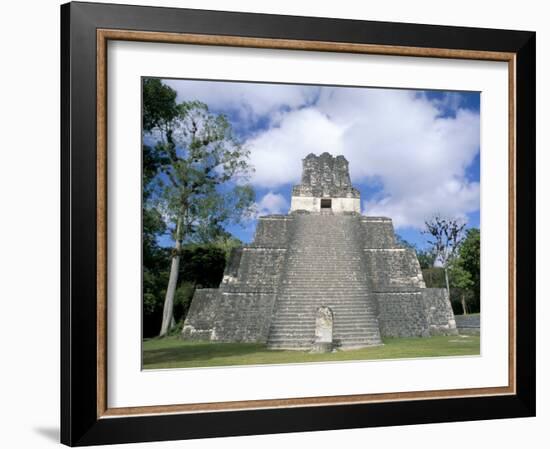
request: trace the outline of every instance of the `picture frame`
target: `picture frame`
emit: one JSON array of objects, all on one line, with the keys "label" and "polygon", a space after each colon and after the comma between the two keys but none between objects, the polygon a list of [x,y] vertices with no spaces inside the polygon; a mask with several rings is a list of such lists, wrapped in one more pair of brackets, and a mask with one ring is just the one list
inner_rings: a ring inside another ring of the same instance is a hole
[{"label": "picture frame", "polygon": [[[61,6],[61,404],[61,442],[71,446],[341,429],[534,416],[536,408],[535,381],[535,36],[533,32],[304,17],[72,2]],[[504,61],[508,64],[509,77],[508,140],[509,197],[508,238],[509,335],[508,386],[502,387],[312,397],[117,408],[108,408],[107,343],[107,187],[107,43],[113,41],[149,42],[245,48],[271,49],[472,60]]]}]

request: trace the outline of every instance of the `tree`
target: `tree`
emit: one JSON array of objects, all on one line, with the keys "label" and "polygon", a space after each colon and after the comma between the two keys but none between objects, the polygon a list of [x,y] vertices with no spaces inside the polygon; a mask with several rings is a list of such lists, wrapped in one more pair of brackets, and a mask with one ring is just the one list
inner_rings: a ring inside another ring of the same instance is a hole
[{"label": "tree", "polygon": [[422,232],[430,236],[428,243],[431,247],[431,251],[435,260],[434,264],[440,263],[444,270],[447,293],[450,299],[450,290],[448,269],[450,264],[456,256],[460,245],[464,237],[464,229],[466,224],[457,219],[444,217],[436,214],[433,218],[425,222],[426,229]]},{"label": "tree", "polygon": [[231,222],[236,223],[252,212],[254,193],[247,181],[251,168],[248,162],[249,152],[234,135],[230,124],[224,115],[211,113],[206,104],[197,101],[176,103],[176,92],[157,79],[145,79],[143,89],[143,130],[157,141],[149,158],[159,164],[156,174],[150,183],[151,196],[149,200],[162,215],[169,228],[175,244],[171,254],[170,274],[164,303],[160,336],[166,335],[173,320],[174,299],[177,286],[182,244],[184,240],[208,241],[223,233],[223,225]]},{"label": "tree", "polygon": [[471,228],[466,231],[466,236],[460,247],[459,254],[461,268],[469,273],[470,278],[472,282],[470,289],[473,295],[473,305],[474,311],[479,311],[480,301],[480,230],[476,228]]},{"label": "tree", "polygon": [[417,250],[417,255],[421,269],[429,269],[434,267],[435,260],[435,256],[431,251],[421,250]]},{"label": "tree", "polygon": [[466,304],[466,292],[472,288],[474,284],[470,273],[463,268],[462,262],[462,258],[458,258],[452,262],[449,268],[450,280],[450,285],[454,288],[460,289],[460,299],[464,316],[465,315],[468,314],[468,308]]}]

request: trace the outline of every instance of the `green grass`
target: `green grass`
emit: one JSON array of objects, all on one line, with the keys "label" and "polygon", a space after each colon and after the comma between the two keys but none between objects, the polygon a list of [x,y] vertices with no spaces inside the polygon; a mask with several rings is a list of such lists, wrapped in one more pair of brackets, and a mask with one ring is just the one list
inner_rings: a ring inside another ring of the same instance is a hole
[{"label": "green grass", "polygon": [[238,343],[185,342],[176,337],[150,339],[143,341],[143,369],[180,368],[226,366],[241,365],[306,363],[326,361],[337,361],[393,359],[447,356],[480,355],[480,341],[479,336],[469,335],[467,336],[436,336],[429,338],[392,338],[384,339],[384,345],[348,351],[341,351],[325,354],[312,354],[307,352],[293,351],[267,350],[265,346],[260,344]]}]

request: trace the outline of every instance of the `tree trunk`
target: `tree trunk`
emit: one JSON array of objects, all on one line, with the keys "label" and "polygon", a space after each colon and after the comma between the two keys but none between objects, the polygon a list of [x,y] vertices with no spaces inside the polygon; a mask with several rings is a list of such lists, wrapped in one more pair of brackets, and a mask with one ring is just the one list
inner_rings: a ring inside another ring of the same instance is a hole
[{"label": "tree trunk", "polygon": [[466,306],[465,295],[463,291],[461,294],[461,301],[463,310],[463,314],[466,315],[468,314],[467,308]]},{"label": "tree trunk", "polygon": [[449,301],[451,300],[450,297],[450,288],[449,284],[448,271],[446,265],[444,268],[445,279],[447,292],[447,293]]},{"label": "tree trunk", "polygon": [[173,317],[174,299],[177,285],[180,259],[180,253],[182,242],[182,219],[180,215],[178,218],[176,229],[176,241],[174,250],[172,256],[169,280],[164,303],[162,323],[159,336],[162,337],[168,333],[173,321]]}]

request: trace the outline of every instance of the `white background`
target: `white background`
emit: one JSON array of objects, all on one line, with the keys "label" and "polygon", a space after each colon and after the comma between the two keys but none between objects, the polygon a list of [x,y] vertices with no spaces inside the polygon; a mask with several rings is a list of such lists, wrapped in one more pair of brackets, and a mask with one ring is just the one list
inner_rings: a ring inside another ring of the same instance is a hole
[{"label": "white background", "polygon": [[[0,377],[1,423],[0,442],[3,447],[53,447],[58,441],[59,393],[59,41],[59,2],[54,0],[5,2],[2,9],[2,59],[0,109],[3,134],[0,178],[3,210],[0,231],[2,237],[0,334],[2,353]],[[200,1],[136,1],[132,3],[334,17],[533,30],[537,31],[537,129],[538,223],[539,235],[537,272],[543,280],[550,267],[548,260],[543,261],[544,253],[550,250],[543,226],[549,219],[548,202],[542,193],[550,188],[549,176],[544,176],[549,167],[549,130],[543,124],[549,122],[548,105],[550,89],[543,81],[550,79],[548,56],[550,49],[549,15],[541,1],[502,1],[497,3],[466,0],[447,4],[437,1],[417,1],[357,2],[352,0],[304,2],[281,0],[275,2],[204,0]],[[515,448],[531,443],[530,447],[545,447],[550,416],[548,377],[550,329],[542,321],[550,311],[547,301],[549,288],[540,284],[538,288],[538,418],[309,433],[299,434],[232,438],[202,441],[142,444],[141,447],[241,448],[299,446],[331,447],[345,445],[352,447],[376,446],[389,447],[457,448],[486,446],[504,448]]]},{"label": "white background", "polygon": [[[108,165],[108,268],[108,406],[112,407],[340,395],[498,386],[508,385],[507,284],[502,282],[508,271],[507,236],[508,204],[508,161],[506,157],[508,145],[508,65],[503,62],[447,60],[271,50],[115,42],[109,45]],[[483,274],[481,356],[362,362],[198,369],[141,371],[141,330],[140,191],[141,163],[139,148],[141,143],[140,91],[141,77],[145,74],[152,76],[251,80],[259,81],[403,87],[421,87],[481,91],[481,188],[482,270]],[[276,58],[276,65],[265,65],[266,58]]]}]

